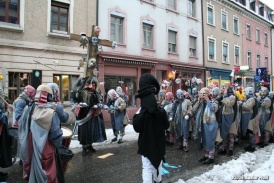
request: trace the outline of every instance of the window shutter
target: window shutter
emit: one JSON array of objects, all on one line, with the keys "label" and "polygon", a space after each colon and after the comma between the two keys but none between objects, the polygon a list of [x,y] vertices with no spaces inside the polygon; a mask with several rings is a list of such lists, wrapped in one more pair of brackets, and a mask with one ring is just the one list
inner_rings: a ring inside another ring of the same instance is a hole
[{"label": "window shutter", "polygon": [[238,56],[239,56],[239,48],[236,47],[235,50],[235,55]]},{"label": "window shutter", "polygon": [[169,43],[174,43],[175,45],[176,41],[176,32],[169,30]]},{"label": "window shutter", "polygon": [[209,43],[209,55],[214,55],[214,45],[215,43],[211,41]]}]

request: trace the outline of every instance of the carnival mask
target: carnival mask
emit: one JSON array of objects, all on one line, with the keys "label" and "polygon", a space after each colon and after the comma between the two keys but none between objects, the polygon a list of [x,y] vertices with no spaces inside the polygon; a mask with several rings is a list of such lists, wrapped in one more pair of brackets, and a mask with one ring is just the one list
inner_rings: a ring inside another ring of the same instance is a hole
[{"label": "carnival mask", "polygon": [[220,88],[216,87],[213,87],[212,91],[211,92],[212,96],[216,97],[216,95],[217,97],[220,92]]},{"label": "carnival mask", "polygon": [[173,96],[172,92],[167,92],[165,96],[165,100],[169,101],[173,99]]},{"label": "carnival mask", "polygon": [[183,101],[184,99],[184,94],[182,90],[180,89],[179,88],[176,92],[176,98],[179,100]]},{"label": "carnival mask", "polygon": [[108,97],[112,100],[116,100],[119,96],[114,89],[112,89],[108,91]]},{"label": "carnival mask", "polygon": [[265,87],[261,87],[260,95],[263,99],[265,97],[269,94],[269,90]]},{"label": "carnival mask", "polygon": [[248,98],[254,95],[254,88],[252,87],[248,87],[246,88],[245,89],[245,94]]}]

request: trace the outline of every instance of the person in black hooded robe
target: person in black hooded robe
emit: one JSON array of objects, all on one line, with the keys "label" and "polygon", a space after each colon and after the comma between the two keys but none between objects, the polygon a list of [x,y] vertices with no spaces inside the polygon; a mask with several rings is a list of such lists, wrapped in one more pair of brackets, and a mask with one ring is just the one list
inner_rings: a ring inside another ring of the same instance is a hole
[{"label": "person in black hooded robe", "polygon": [[166,149],[165,148],[165,130],[169,128],[169,123],[166,111],[158,107],[157,101],[155,95],[159,94],[160,87],[159,83],[153,75],[147,73],[140,76],[138,95],[137,93],[136,98],[141,98],[141,107],[138,112],[134,115],[133,119],[133,123],[134,129],[139,134],[138,143],[138,154],[142,155],[142,172],[143,182],[152,182],[152,175],[155,182],[162,182],[161,172],[162,166],[162,162],[164,159]]}]

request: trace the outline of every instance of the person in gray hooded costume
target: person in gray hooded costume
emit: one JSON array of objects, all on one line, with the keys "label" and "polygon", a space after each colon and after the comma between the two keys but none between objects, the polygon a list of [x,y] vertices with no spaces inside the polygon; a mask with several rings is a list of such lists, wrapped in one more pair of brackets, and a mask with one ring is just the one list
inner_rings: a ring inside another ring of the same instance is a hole
[{"label": "person in gray hooded costume", "polygon": [[248,126],[253,123],[258,113],[258,108],[257,103],[258,103],[254,95],[254,88],[252,87],[247,87],[246,89],[245,87],[245,92],[246,100],[242,102],[240,100],[239,103],[240,108],[241,106],[242,111],[240,128],[242,137],[247,138],[248,136],[249,141],[249,145],[244,148],[247,151],[251,152],[255,151],[255,139],[254,135],[253,130],[249,129]]},{"label": "person in gray hooded costume", "polygon": [[198,100],[194,105],[193,108],[193,112],[196,114],[195,123],[193,134],[194,139],[201,137],[201,141],[205,149],[204,154],[204,156],[197,161],[201,162],[203,164],[210,164],[214,163],[215,144],[216,136],[217,136],[218,124],[216,118],[216,114],[215,114],[218,109],[218,102],[209,98],[209,89],[207,88],[201,88]]},{"label": "person in gray hooded costume", "polygon": [[192,104],[190,100],[184,98],[184,94],[182,90],[180,89],[179,88],[176,92],[176,100],[173,104],[172,111],[171,109],[170,116],[170,121],[174,119],[174,128],[176,140],[179,142],[179,147],[176,149],[181,150],[183,149],[186,152],[190,151],[189,150],[189,146],[188,142],[189,132],[190,118],[192,115]]}]

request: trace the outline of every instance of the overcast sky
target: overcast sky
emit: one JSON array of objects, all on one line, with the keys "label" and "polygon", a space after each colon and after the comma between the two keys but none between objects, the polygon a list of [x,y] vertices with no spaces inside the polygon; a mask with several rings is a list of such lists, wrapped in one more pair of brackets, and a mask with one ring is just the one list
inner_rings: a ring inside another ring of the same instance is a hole
[{"label": "overcast sky", "polygon": [[261,2],[267,5],[273,10],[274,10],[274,0],[260,0]]}]

